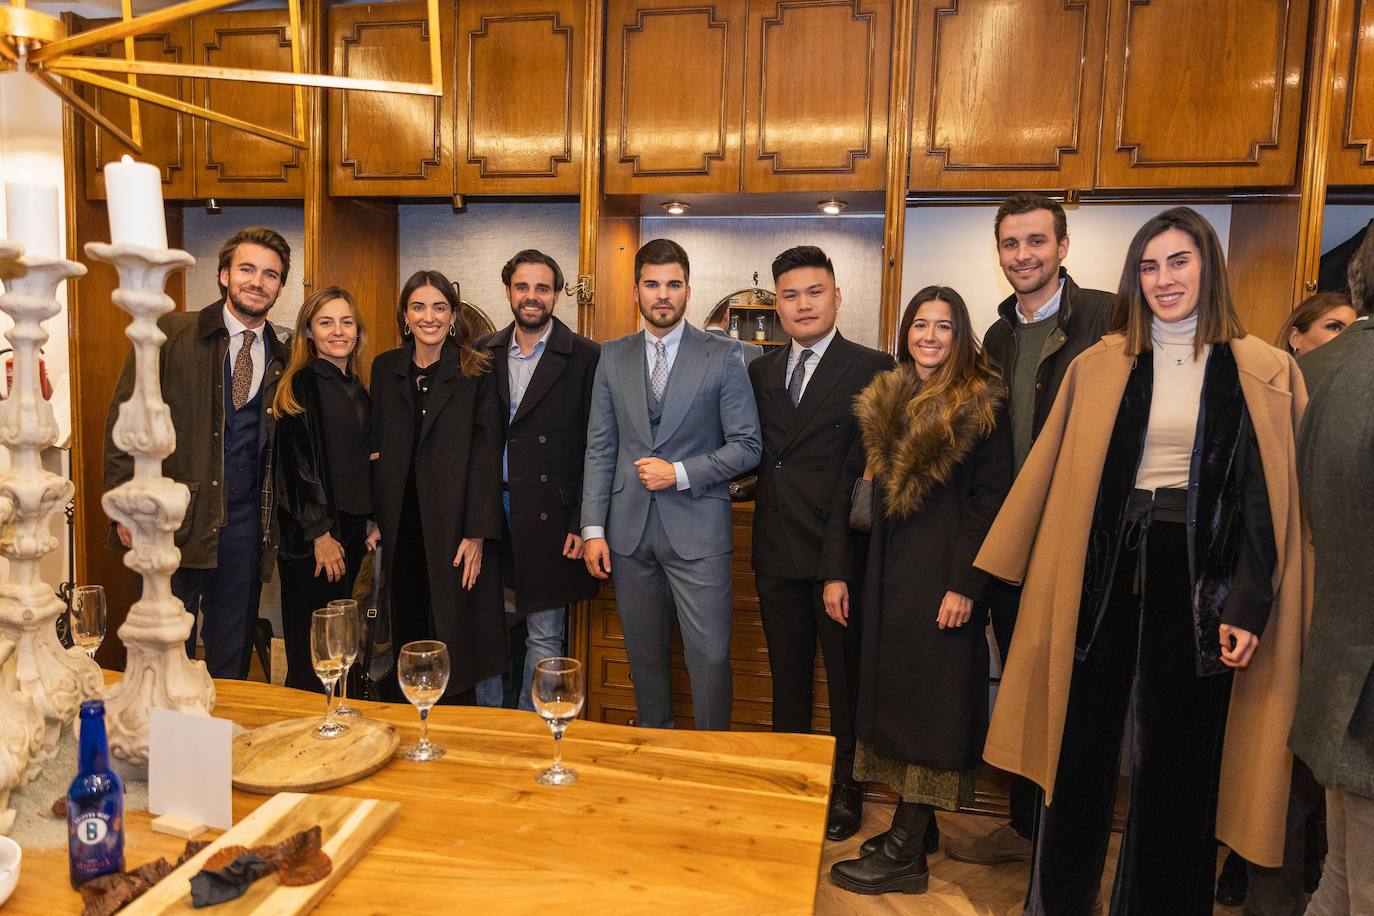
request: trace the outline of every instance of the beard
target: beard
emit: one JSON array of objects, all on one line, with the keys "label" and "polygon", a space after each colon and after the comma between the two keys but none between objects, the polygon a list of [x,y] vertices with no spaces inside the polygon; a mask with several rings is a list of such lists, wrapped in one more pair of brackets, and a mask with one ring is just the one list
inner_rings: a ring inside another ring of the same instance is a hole
[{"label": "beard", "polygon": [[238,291],[230,289],[227,294],[228,298],[234,309],[241,314],[255,319],[265,317],[275,303],[275,299],[269,299],[260,307],[246,302],[238,295]]},{"label": "beard", "polygon": [[647,323],[658,328],[671,328],[680,321],[685,313],[686,302],[679,308],[675,308],[669,315],[661,316],[655,309],[656,303],[641,309],[641,314]]},{"label": "beard", "polygon": [[[545,309],[542,303],[534,300],[525,300],[512,307],[513,316],[518,326],[523,329],[529,331],[539,330],[547,325],[552,315],[552,308]],[[539,309],[539,314],[537,318],[532,318],[526,315],[522,310],[525,306],[532,306]]]}]

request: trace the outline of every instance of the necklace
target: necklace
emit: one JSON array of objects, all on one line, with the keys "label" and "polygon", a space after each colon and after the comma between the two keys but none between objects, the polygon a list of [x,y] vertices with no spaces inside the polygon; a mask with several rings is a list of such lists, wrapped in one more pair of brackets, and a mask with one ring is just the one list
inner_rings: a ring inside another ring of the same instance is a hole
[{"label": "necklace", "polygon": [[[1155,345],[1159,347],[1169,358],[1174,359],[1176,366],[1182,366],[1184,362],[1184,358],[1176,356],[1163,342],[1155,341]],[[1191,348],[1189,348],[1189,352],[1191,352]],[[1184,356],[1188,355],[1186,352]]]}]

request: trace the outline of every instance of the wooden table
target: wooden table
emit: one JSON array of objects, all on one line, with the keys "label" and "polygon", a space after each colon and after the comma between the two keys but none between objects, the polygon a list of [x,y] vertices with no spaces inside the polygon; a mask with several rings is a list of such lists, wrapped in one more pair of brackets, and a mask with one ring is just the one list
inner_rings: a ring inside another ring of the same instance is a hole
[{"label": "wooden table", "polygon": [[[565,763],[582,775],[571,787],[540,787],[533,777],[552,760],[553,741],[547,726],[533,712],[438,706],[430,714],[431,739],[448,749],[444,759],[422,765],[397,758],[381,772],[329,794],[400,800],[401,819],[318,907],[321,913],[578,912],[812,912],[821,857],[833,740],[824,736],[648,730],[577,720],[563,739]],[[215,714],[250,728],[319,710],[321,696],[258,683],[218,681]],[[80,911],[80,896],[70,889],[64,849],[25,854],[20,883],[4,910],[6,916]],[[180,852],[184,841],[152,833],[146,811],[126,814],[126,860],[130,866]],[[355,702],[366,714],[395,724],[404,748],[418,740],[418,714],[409,706]],[[232,805],[236,823],[268,798],[235,791]]]}]

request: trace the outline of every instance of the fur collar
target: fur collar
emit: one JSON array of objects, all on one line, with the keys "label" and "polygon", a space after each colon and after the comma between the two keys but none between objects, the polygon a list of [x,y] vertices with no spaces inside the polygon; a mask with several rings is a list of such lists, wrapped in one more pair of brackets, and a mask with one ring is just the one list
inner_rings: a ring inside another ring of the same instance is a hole
[{"label": "fur collar", "polygon": [[[913,367],[906,364],[878,375],[855,399],[855,412],[872,477],[884,496],[888,516],[907,517],[919,511],[930,493],[951,479],[959,465],[987,434],[978,416],[985,403],[995,408],[1002,396],[995,385],[983,383],[973,396],[956,405],[951,403],[952,393],[919,402],[914,401],[922,382]],[[943,418],[952,414],[952,423]]]}]

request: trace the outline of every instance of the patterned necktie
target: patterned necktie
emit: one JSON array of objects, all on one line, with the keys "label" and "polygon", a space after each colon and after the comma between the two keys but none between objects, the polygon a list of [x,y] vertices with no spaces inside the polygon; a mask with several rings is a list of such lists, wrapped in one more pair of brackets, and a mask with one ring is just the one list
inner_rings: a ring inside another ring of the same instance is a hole
[{"label": "patterned necktie", "polygon": [[668,370],[666,356],[666,346],[663,341],[659,340],[655,342],[656,357],[651,376],[651,387],[657,404],[661,402],[665,391],[668,375]]},{"label": "patterned necktie", "polygon": [[813,355],[813,351],[805,348],[798,356],[788,387],[788,392],[794,407],[798,406],[802,395],[803,384],[805,379],[805,365],[809,358]]},{"label": "patterned necktie", "polygon": [[232,400],[235,410],[241,409],[249,399],[253,374],[253,365],[251,355],[251,348],[256,336],[254,331],[245,329],[242,345],[236,356],[232,376]]}]

